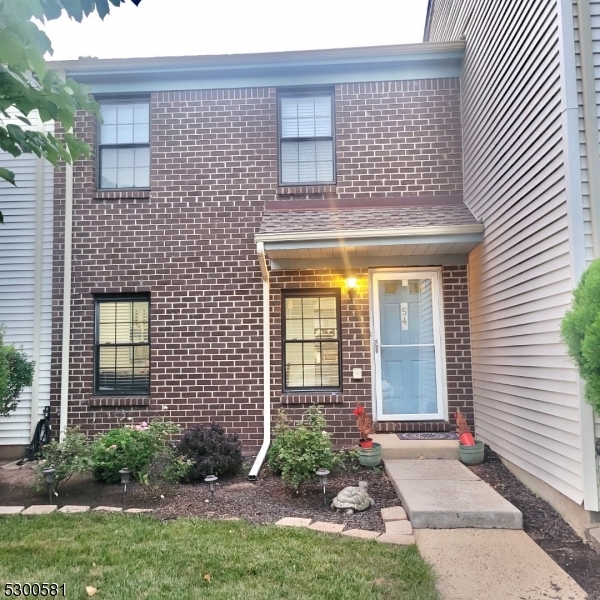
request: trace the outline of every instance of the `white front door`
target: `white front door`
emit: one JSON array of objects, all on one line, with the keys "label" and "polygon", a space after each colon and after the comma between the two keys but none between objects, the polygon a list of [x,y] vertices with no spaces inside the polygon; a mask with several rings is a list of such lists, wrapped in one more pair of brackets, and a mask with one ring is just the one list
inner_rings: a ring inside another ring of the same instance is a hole
[{"label": "white front door", "polygon": [[408,272],[374,272],[372,280],[374,335],[375,391],[377,420],[428,420],[445,418],[446,413],[445,390],[445,373],[443,357],[442,320],[440,273],[436,271]]}]

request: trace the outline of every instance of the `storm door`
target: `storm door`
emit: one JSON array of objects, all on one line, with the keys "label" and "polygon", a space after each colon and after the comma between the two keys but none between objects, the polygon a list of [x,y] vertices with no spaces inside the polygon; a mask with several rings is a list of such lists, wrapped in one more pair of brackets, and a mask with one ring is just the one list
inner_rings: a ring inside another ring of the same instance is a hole
[{"label": "storm door", "polygon": [[428,420],[445,418],[445,379],[443,375],[439,272],[382,273],[373,274],[374,347],[376,410],[378,420]]}]

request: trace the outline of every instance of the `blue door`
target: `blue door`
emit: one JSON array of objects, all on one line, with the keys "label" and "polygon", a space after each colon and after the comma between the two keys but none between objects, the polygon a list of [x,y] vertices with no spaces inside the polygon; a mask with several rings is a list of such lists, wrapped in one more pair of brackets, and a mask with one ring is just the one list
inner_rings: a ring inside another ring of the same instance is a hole
[{"label": "blue door", "polygon": [[437,273],[421,273],[390,274],[383,273],[374,275],[374,290],[376,294],[375,319],[375,348],[377,411],[379,420],[411,420],[441,418],[443,414],[443,403],[439,389],[441,370],[439,358],[439,315],[436,310],[436,295]]}]

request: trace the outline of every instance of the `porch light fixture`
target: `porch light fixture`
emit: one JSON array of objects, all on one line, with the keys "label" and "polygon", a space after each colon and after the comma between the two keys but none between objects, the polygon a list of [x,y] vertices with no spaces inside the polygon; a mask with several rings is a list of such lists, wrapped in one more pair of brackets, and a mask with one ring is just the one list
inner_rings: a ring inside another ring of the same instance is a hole
[{"label": "porch light fixture", "polygon": [[48,494],[49,504],[52,504],[52,493],[53,485],[55,481],[56,477],[56,470],[53,468],[47,468],[42,471],[44,478],[48,488]]},{"label": "porch light fixture", "polygon": [[327,476],[330,474],[330,471],[324,468],[320,468],[316,470],[316,474],[319,478],[323,491],[323,506],[325,510],[327,508],[326,491]]},{"label": "porch light fixture", "polygon": [[348,296],[349,296],[351,300],[353,300],[356,294],[357,288],[357,278],[354,276],[350,275],[346,277],[346,284]]},{"label": "porch light fixture", "polygon": [[131,471],[127,468],[122,468],[119,472],[121,480],[120,482],[123,486],[123,490],[122,503],[125,507],[127,484],[130,480]]},{"label": "porch light fixture", "polygon": [[214,498],[216,486],[216,482],[218,479],[218,477],[214,475],[207,475],[209,476],[205,477],[204,482],[208,484],[211,495],[212,502],[213,500],[214,502]]}]

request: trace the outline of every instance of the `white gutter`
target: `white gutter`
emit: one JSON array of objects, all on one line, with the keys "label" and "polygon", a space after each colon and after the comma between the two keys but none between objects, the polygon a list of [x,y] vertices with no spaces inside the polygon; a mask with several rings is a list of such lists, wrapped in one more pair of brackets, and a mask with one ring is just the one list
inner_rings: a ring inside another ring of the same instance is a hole
[{"label": "white gutter", "polygon": [[330,239],[334,237],[340,239],[355,239],[385,237],[403,237],[419,235],[424,236],[470,234],[482,233],[485,229],[481,223],[460,225],[417,227],[378,228],[353,230],[335,230],[284,232],[257,234],[254,239],[258,242],[270,242],[289,241]]},{"label": "white gutter", "polygon": [[64,264],[63,277],[64,281],[63,296],[63,316],[62,339],[60,410],[60,421],[59,428],[61,441],[63,440],[67,426],[68,418],[70,351],[71,303],[72,252],[73,193],[73,164],[65,164],[65,218],[64,241]]},{"label": "white gutter", "polygon": [[[41,353],[42,294],[43,264],[44,195],[44,183],[45,161],[39,157],[36,162],[36,191],[35,238],[34,287],[33,343],[32,353],[35,364],[35,368],[31,391],[30,433],[33,438],[39,418],[40,373]],[[44,126],[40,119],[41,126],[38,130],[44,133]]]},{"label": "white gutter", "polygon": [[255,481],[266,456],[271,440],[271,426],[270,371],[270,294],[269,275],[263,242],[257,242],[257,252],[262,275],[263,285],[263,437],[263,442],[256,459],[248,475],[249,481]]},{"label": "white gutter", "polygon": [[[584,223],[580,150],[579,141],[579,110],[577,94],[577,76],[575,59],[574,20],[572,0],[561,0],[558,4],[560,76],[562,81],[561,90],[561,114],[562,120],[567,201],[567,211],[571,260],[571,278],[573,289],[577,284],[585,268]],[[594,418],[592,406],[585,401],[583,382],[579,377],[579,403],[583,496],[583,505],[585,510],[596,511],[600,510],[600,503],[595,448]],[[579,36],[586,36],[590,30],[589,11],[585,22],[585,14],[579,13]],[[587,154],[597,152],[597,142],[594,148],[587,147]],[[578,11],[587,0],[578,0]],[[582,61],[586,43],[580,46]],[[582,80],[585,80],[585,73],[582,67]],[[586,121],[586,131],[590,124]],[[587,48],[591,53],[591,45]]]}]

